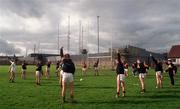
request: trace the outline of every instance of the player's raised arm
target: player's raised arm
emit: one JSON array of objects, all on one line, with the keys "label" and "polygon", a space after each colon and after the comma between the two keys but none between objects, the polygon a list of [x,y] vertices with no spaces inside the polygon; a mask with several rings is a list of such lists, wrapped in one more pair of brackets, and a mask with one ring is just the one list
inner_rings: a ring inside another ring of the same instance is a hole
[{"label": "player's raised arm", "polygon": [[120,64],[121,62],[122,64],[121,57],[120,53],[117,53],[117,59]]},{"label": "player's raised arm", "polygon": [[97,66],[99,63],[99,57],[97,60]]},{"label": "player's raised arm", "polygon": [[61,47],[60,52],[60,56],[61,58],[64,57],[63,48],[64,47]]},{"label": "player's raised arm", "polygon": [[10,60],[8,61],[12,64],[14,62]]},{"label": "player's raised arm", "polygon": [[150,56],[155,64],[157,64],[157,61],[152,55],[151,53]]}]

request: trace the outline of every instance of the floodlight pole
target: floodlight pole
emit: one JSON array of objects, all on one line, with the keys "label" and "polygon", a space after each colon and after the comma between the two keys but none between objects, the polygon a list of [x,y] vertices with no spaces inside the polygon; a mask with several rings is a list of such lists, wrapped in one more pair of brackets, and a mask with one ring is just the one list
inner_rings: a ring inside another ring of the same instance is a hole
[{"label": "floodlight pole", "polygon": [[111,39],[111,62],[112,64],[113,56],[113,44],[112,46],[113,42],[112,44],[113,36],[112,34]]},{"label": "floodlight pole", "polygon": [[81,21],[79,21],[79,54],[81,54]]},{"label": "floodlight pole", "polygon": [[84,33],[84,29],[82,25],[82,51],[84,47],[84,35],[83,37]]},{"label": "floodlight pole", "polygon": [[99,20],[100,16],[97,16],[97,31],[98,43],[98,56],[99,54]]},{"label": "floodlight pole", "polygon": [[[34,44],[34,55],[35,55],[36,49],[36,44]],[[32,63],[35,63],[35,56],[34,57],[34,62]]]},{"label": "floodlight pole", "polygon": [[59,22],[58,24],[58,43],[57,41],[58,45],[57,43],[58,48],[57,46],[58,52],[58,54],[60,54],[60,50],[59,39],[59,33],[60,35],[59,28]]},{"label": "floodlight pole", "polygon": [[67,49],[69,53],[70,50],[70,16],[68,16],[68,29],[67,42]]}]

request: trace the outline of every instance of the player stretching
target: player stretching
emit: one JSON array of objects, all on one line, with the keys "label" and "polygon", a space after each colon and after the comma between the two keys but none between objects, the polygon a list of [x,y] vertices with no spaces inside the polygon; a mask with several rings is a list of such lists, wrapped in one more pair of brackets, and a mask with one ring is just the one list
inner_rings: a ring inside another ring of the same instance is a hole
[{"label": "player stretching", "polygon": [[117,64],[116,68],[117,78],[117,92],[116,97],[117,99],[120,95],[120,90],[122,86],[122,95],[124,98],[125,94],[125,81],[124,83],[125,76],[124,65],[122,61],[121,62],[121,57],[119,52],[117,55],[116,65]]},{"label": "player stretching", "polygon": [[16,66],[15,61],[11,61],[10,59],[10,62],[11,64],[9,68],[10,76],[9,82],[13,82],[11,83],[16,82],[13,80],[15,80]]},{"label": "player stretching", "polygon": [[82,64],[82,76],[86,76],[87,74],[87,66],[85,60]]},{"label": "player stretching", "polygon": [[70,60],[70,56],[69,54],[65,54],[64,57],[62,64],[63,75],[62,80],[62,99],[63,97],[62,101],[63,103],[66,102],[65,99],[66,91],[68,83],[70,86],[70,92],[71,102],[74,102],[74,76],[73,78],[75,71],[75,66],[71,59]]},{"label": "player stretching", "polygon": [[36,75],[35,73],[36,79],[36,84],[39,85],[40,85],[41,77],[43,73],[42,70],[42,66],[41,62],[37,62],[39,63],[36,65]]},{"label": "player stretching", "polygon": [[95,74],[93,75],[98,76],[99,76],[99,71],[98,67],[99,63],[99,59],[98,58],[94,65]]},{"label": "player stretching", "polygon": [[146,91],[145,88],[145,84],[144,80],[146,75],[146,67],[143,62],[140,62],[140,60],[137,60],[137,69],[139,74],[139,78],[141,86],[141,93],[144,93]]},{"label": "player stretching", "polygon": [[21,78],[24,79],[26,78],[26,73],[27,65],[25,61],[25,59],[22,64],[22,69]]},{"label": "player stretching", "polygon": [[51,61],[48,61],[47,63],[46,70],[46,74],[45,75],[48,80],[50,76],[50,73]]},{"label": "player stretching", "polygon": [[60,87],[62,88],[62,83],[63,73],[64,73],[62,69],[63,60],[64,58],[63,47],[61,47],[60,52],[60,62],[59,67],[60,71],[59,80]]},{"label": "player stretching", "polygon": [[156,80],[156,88],[162,88],[163,86],[162,80],[163,76],[162,75],[163,71],[162,62],[160,60],[156,60],[150,53],[150,56],[155,64]]}]

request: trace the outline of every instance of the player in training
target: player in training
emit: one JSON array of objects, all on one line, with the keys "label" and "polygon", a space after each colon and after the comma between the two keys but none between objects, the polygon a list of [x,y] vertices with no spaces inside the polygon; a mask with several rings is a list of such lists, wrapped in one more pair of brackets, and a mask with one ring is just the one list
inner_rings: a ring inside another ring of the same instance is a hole
[{"label": "player in training", "polygon": [[60,69],[59,82],[61,89],[62,87],[62,83],[63,73],[64,73],[62,69],[63,60],[64,58],[63,47],[61,47],[60,52],[60,58],[59,71]]},{"label": "player in training", "polygon": [[59,73],[60,61],[57,61],[56,66],[56,72],[55,73],[57,77],[59,77]]},{"label": "player in training", "polygon": [[22,69],[21,78],[24,79],[26,78],[26,73],[27,65],[25,61],[25,59],[22,64]]},{"label": "player in training", "polygon": [[45,72],[46,79],[49,79],[50,75],[50,73],[51,61],[48,61],[46,67],[46,74]]},{"label": "player in training", "polygon": [[122,95],[124,98],[125,94],[125,81],[124,83],[125,78],[125,74],[124,65],[121,59],[120,53],[117,54],[116,66],[117,80],[117,92],[116,97],[117,99],[120,95],[120,91],[122,87]]},{"label": "player in training", "polygon": [[128,76],[128,64],[125,60],[124,65],[125,76]]},{"label": "player in training", "polygon": [[63,103],[66,102],[65,96],[66,94],[66,90],[69,83],[70,86],[70,92],[71,102],[74,102],[74,80],[75,66],[71,59],[69,54],[65,54],[64,57],[62,64],[63,75],[62,80],[62,101]]},{"label": "player in training", "polygon": [[163,74],[163,69],[162,62],[161,61],[156,59],[150,54],[150,56],[155,64],[156,80],[156,88],[162,88],[163,86],[162,79],[163,77],[162,72]]},{"label": "player in training", "polygon": [[147,61],[144,61],[144,65],[146,70],[145,74],[147,75],[148,74],[149,66],[146,62]]},{"label": "player in training", "polygon": [[93,68],[94,66],[94,71],[95,71],[94,75],[97,76],[99,76],[99,67],[98,69],[99,63],[99,59],[97,59],[96,63],[95,61]]},{"label": "player in training", "polygon": [[36,83],[37,85],[41,85],[40,82],[41,82],[41,78],[43,73],[42,68],[42,62],[41,64],[40,60],[36,66],[36,75],[35,73],[36,79]]},{"label": "player in training", "polygon": [[170,85],[173,86],[175,85],[174,77],[176,73],[177,70],[174,64],[173,64],[171,59],[168,59],[168,62],[166,63],[168,67],[167,66],[166,72],[170,73],[169,74],[170,81]]},{"label": "player in training", "polygon": [[146,65],[145,67],[144,62],[141,62],[138,58],[137,63],[137,70],[139,74],[139,78],[141,86],[141,93],[144,93],[146,91],[145,88],[145,84],[144,80],[146,75]]},{"label": "player in training", "polygon": [[82,63],[82,76],[86,76],[87,74],[87,65],[85,61]]},{"label": "player in training", "polygon": [[15,81],[15,77],[16,69],[16,65],[15,60],[11,61],[13,60],[10,60],[11,66],[10,64],[9,71],[10,75],[9,82],[10,82],[14,83]]},{"label": "player in training", "polygon": [[137,77],[136,76],[138,71],[137,70],[137,62],[134,62],[132,65],[132,72],[133,76]]}]

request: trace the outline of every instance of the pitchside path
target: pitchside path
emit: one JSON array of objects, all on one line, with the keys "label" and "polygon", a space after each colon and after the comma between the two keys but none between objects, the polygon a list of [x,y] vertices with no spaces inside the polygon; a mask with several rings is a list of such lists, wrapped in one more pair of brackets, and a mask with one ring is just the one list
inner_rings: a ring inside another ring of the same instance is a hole
[{"label": "pitchside path", "polygon": [[[153,69],[150,70],[148,75],[146,78],[146,85],[147,93],[143,94],[140,93],[139,82],[138,78],[133,77],[129,71],[129,77],[126,78],[126,97],[123,98],[121,97],[117,99],[115,98],[116,90],[116,75],[114,71],[108,70],[100,70],[100,76],[93,76],[93,70],[88,70],[88,77],[83,77],[83,81],[80,81],[81,75],[81,71],[76,69],[75,80],[75,98],[78,102],[74,104],[69,103],[63,104],[60,101],[60,89],[57,77],[55,77],[55,66],[52,66],[51,71],[51,76],[48,81],[44,76],[42,82],[42,86],[36,86],[35,81],[35,66],[28,66],[27,76],[27,80],[22,80],[20,77],[21,66],[18,66],[18,71],[16,75],[15,83],[8,83],[8,66],[0,66],[0,109],[60,109],[64,108],[65,109],[130,109],[134,108],[141,109],[180,109],[180,69],[175,77],[176,83],[175,87],[169,87],[169,79],[167,73],[164,73],[164,79],[163,77],[164,85],[164,89],[155,89],[155,74]],[[69,97],[67,95],[67,100]],[[45,72],[45,66],[44,69]]]}]

